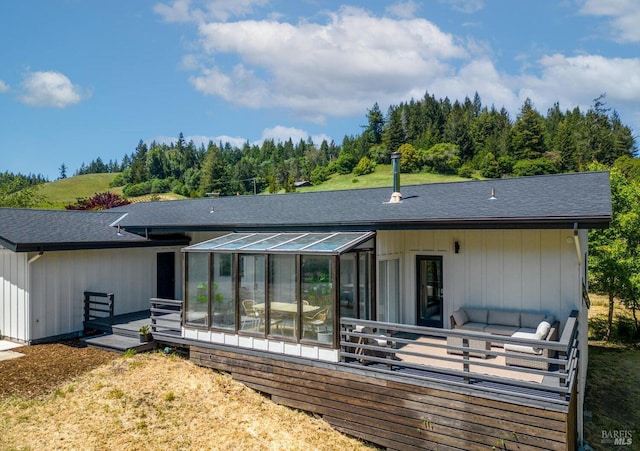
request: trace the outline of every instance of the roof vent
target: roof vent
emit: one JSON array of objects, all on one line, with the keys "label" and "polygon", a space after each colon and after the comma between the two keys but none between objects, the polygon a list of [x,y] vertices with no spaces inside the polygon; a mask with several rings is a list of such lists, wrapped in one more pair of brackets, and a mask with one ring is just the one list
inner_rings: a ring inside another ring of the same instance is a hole
[{"label": "roof vent", "polygon": [[389,203],[397,203],[401,202],[402,198],[402,194],[400,192],[400,159],[401,155],[400,152],[392,152],[391,155],[392,166],[393,178],[393,192],[389,201]]},{"label": "roof vent", "polygon": [[497,199],[495,194],[496,194],[495,188],[492,188],[491,191],[491,198],[490,196],[489,200],[495,200]]}]

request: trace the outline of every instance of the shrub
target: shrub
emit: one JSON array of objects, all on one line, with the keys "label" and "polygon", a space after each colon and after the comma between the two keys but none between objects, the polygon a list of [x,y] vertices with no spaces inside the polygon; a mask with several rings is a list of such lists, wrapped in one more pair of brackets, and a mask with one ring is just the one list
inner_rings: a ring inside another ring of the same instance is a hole
[{"label": "shrub", "polygon": [[356,166],[353,171],[354,175],[359,176],[369,174],[375,172],[376,163],[367,157],[365,156],[360,159],[360,160]]},{"label": "shrub", "polygon": [[497,162],[493,153],[488,152],[482,161],[479,169],[483,177],[492,178],[499,178],[501,175],[498,162]]},{"label": "shrub", "polygon": [[521,160],[515,163],[513,167],[513,175],[518,176],[527,176],[548,174],[552,174],[556,172],[554,165],[548,160],[544,158],[537,158],[539,159],[525,160]]},{"label": "shrub", "polygon": [[473,165],[467,162],[458,169],[458,176],[466,178],[472,178],[474,171]]},{"label": "shrub", "polygon": [[110,182],[109,187],[111,188],[124,186],[126,183],[125,173],[120,172],[122,173],[117,174],[115,178]]},{"label": "shrub", "polygon": [[128,197],[136,197],[145,195],[151,193],[151,182],[147,181],[148,182],[144,182],[136,184],[130,184],[126,185],[123,189],[123,194]]},{"label": "shrub", "polygon": [[153,179],[151,183],[151,193],[164,193],[169,192],[171,188],[171,184],[170,180],[166,179]]},{"label": "shrub", "polygon": [[310,180],[313,185],[317,185],[322,183],[328,180],[330,175],[330,170],[326,167],[321,166],[317,166],[311,171]]},{"label": "shrub", "polygon": [[105,192],[101,193],[97,193],[90,198],[81,198],[77,199],[75,204],[65,206],[65,210],[102,210],[130,204],[130,201],[124,199],[117,194],[109,192]]}]

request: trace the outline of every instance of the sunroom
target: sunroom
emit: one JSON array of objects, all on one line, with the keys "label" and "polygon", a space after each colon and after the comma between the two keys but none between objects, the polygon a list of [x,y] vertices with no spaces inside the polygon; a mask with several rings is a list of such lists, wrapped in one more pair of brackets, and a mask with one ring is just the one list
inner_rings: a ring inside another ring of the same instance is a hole
[{"label": "sunroom", "polygon": [[197,334],[198,339],[237,344],[262,342],[271,350],[273,342],[318,347],[337,348],[340,317],[375,319],[374,286],[375,232],[285,232],[280,233],[231,233],[183,249],[185,266],[185,294],[184,326],[186,336]]}]

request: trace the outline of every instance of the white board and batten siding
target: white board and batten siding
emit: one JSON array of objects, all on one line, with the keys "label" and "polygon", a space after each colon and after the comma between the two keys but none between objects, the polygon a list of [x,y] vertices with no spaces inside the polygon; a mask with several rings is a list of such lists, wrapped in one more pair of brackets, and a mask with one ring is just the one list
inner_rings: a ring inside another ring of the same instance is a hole
[{"label": "white board and batten siding", "polygon": [[84,310],[84,291],[114,293],[114,314],[121,314],[149,309],[149,299],[156,296],[157,282],[157,254],[161,252],[176,252],[176,293],[181,293],[181,268],[179,256],[179,247],[159,248],[85,250],[46,252],[30,265],[31,277],[30,295],[31,301],[31,333],[29,339],[34,340],[77,332],[83,330]]},{"label": "white board and batten siding", "polygon": [[[402,270],[401,285],[402,323],[416,324],[416,255],[434,255],[443,257],[445,329],[449,327],[449,315],[459,307],[483,307],[525,311],[542,311],[554,314],[563,325],[570,312],[581,307],[581,289],[584,276],[584,254],[586,250],[586,231],[580,231],[583,257],[582,267],[579,263],[572,230],[453,230],[379,231],[377,238],[377,260],[399,258]],[[460,245],[459,253],[453,252],[456,240]]]},{"label": "white board and batten siding", "polygon": [[28,254],[18,254],[0,247],[0,337],[8,338],[13,340],[25,342],[29,340],[30,327],[29,320],[29,309],[30,301],[29,288]]}]

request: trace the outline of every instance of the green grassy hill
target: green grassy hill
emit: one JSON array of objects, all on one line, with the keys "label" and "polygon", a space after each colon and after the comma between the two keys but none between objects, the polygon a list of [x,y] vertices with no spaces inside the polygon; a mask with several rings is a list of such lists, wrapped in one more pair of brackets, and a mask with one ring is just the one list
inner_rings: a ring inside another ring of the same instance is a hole
[{"label": "green grassy hill", "polygon": [[[75,176],[44,184],[41,190],[41,194],[45,196],[46,203],[40,206],[41,208],[58,209],[64,209],[65,206],[76,202],[77,198],[88,198],[97,193],[109,191],[122,196],[122,187],[109,188],[109,183],[118,175],[114,173],[101,173]],[[182,196],[172,193],[167,193],[156,196],[163,200],[184,198]],[[130,201],[135,202],[152,200],[152,194],[138,198],[129,198]]]},{"label": "green grassy hill", "polygon": [[[377,165],[374,173],[358,177],[352,174],[340,175],[342,174],[333,174],[329,180],[316,186],[296,188],[297,192],[327,191],[336,190],[383,187],[385,186],[392,187],[393,183],[392,176],[392,165]],[[400,179],[401,185],[466,181],[470,180],[458,176],[454,176],[428,173],[417,173],[415,174],[401,174]]]},{"label": "green grassy hill", "polygon": [[111,173],[106,173],[102,174],[95,174],[81,175],[58,180],[44,184],[41,190],[41,194],[45,196],[47,203],[44,207],[58,209],[62,209],[67,205],[73,203],[79,198],[85,198],[90,197],[97,193],[108,191],[122,195],[122,188],[109,188],[110,182],[114,179],[117,174]]}]

